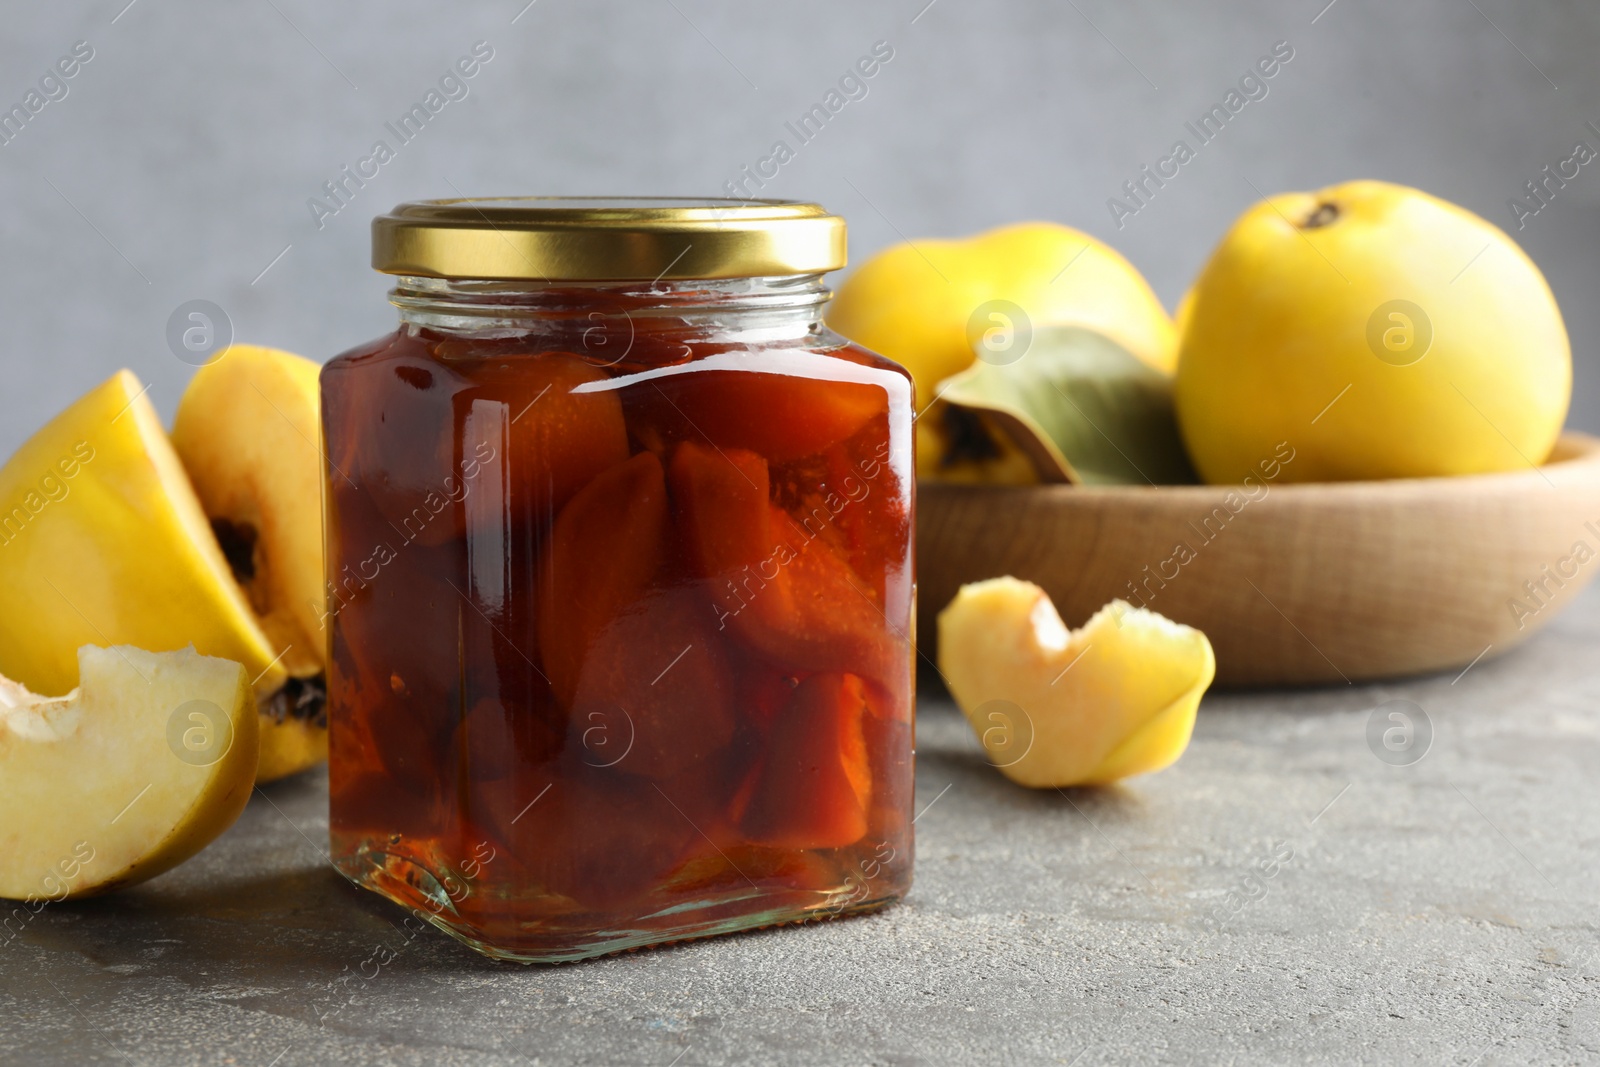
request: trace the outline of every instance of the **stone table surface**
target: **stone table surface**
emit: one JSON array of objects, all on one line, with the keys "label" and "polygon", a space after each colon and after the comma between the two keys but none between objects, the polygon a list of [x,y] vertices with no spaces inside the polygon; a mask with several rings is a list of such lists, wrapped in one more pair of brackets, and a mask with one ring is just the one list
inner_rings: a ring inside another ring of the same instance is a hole
[{"label": "stone table surface", "polygon": [[[396,908],[345,883],[325,861],[325,777],[317,773],[261,790],[229,834],[181,869],[116,898],[48,906],[0,951],[0,1064],[600,1064],[1289,1063],[1570,1063],[1600,1060],[1596,892],[1600,831],[1600,589],[1592,589],[1527,645],[1465,671],[1398,683],[1208,696],[1190,750],[1176,767],[1115,789],[1036,793],[1012,785],[987,763],[964,721],[941,693],[929,692],[920,706],[916,886],[905,903],[873,916],[744,935],[554,968],[492,963],[431,929],[407,940]],[[1404,699],[1423,709],[1434,733],[1425,757],[1406,767],[1380,761],[1366,739],[1373,709]]]}]

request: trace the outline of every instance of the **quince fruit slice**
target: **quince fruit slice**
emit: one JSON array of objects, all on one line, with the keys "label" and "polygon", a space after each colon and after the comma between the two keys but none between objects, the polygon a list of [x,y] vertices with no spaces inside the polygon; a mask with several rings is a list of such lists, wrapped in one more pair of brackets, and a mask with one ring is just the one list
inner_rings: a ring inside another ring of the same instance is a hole
[{"label": "quince fruit slice", "polygon": [[301,770],[326,758],[324,585],[319,364],[297,355],[264,347],[234,345],[198,371],[179,402],[171,439],[219,544],[281,669],[289,676],[262,701],[260,781],[269,781]]},{"label": "quince fruit slice", "polygon": [[193,649],[155,654],[132,647],[84,647],[78,651],[80,686],[62,698],[39,697],[11,679],[0,678],[0,897],[34,902],[100,894],[152,878],[190,857],[228,828],[243,810],[252,790],[258,753],[257,712],[246,669],[237,663],[197,654]]},{"label": "quince fruit slice", "polygon": [[642,452],[596,476],[567,503],[554,522],[540,567],[538,633],[543,669],[557,698],[570,709],[586,658],[601,635],[623,612],[640,601],[661,567],[671,522],[663,467],[654,453]]},{"label": "quince fruit slice", "polygon": [[732,447],[757,452],[774,464],[788,463],[821,453],[857,433],[874,418],[883,417],[887,407],[885,387],[868,383],[854,366],[841,371],[837,357],[760,351],[741,358],[730,352],[717,355],[715,368],[695,367],[694,373],[654,379],[654,390],[642,391],[630,400],[630,427],[650,447],[664,449],[670,442],[714,440],[722,448]]},{"label": "quince fruit slice", "polygon": [[0,672],[38,693],[63,694],[79,683],[77,649],[87,644],[130,644],[158,652],[194,646],[202,653],[242,662],[261,697],[283,688],[286,673],[233,575],[180,462],[138,380],[125,369],[74,403],[29,439],[0,470]]},{"label": "quince fruit slice", "polygon": [[1033,326],[1076,325],[1103,333],[1155,371],[1170,375],[1176,361],[1176,334],[1171,320],[1140,272],[1115,250],[1079,230],[1048,222],[1027,222],[997,228],[962,240],[920,240],[896,245],[864,262],[840,285],[826,312],[827,326],[856,342],[901,363],[913,376],[918,407],[928,409],[917,421],[918,476],[937,480],[1029,485],[1038,480],[1033,463],[981,414],[936,400],[941,383],[976,363],[980,349],[996,364],[1022,357]]},{"label": "quince fruit slice", "polygon": [[1077,630],[1068,630],[1044,590],[1010,576],[964,585],[938,618],[939,668],[994,764],[1013,782],[1037,788],[1095,785],[1164,768],[1177,760],[1189,742],[1200,698],[1215,676],[1215,658],[1204,633],[1115,600]]},{"label": "quince fruit slice", "polygon": [[800,683],[775,723],[766,756],[742,822],[749,842],[781,849],[847,848],[867,832],[872,783],[862,722],[868,713],[866,692],[861,679],[849,674],[815,674]]},{"label": "quince fruit slice", "polygon": [[763,456],[741,449],[715,449],[684,441],[676,450],[667,472],[678,524],[691,565],[710,587],[718,628],[726,627],[765,659],[797,670],[852,674],[886,685],[912,654],[904,641],[885,633],[883,612],[862,588],[849,566],[822,538],[812,539],[807,529],[770,501],[770,471]]}]

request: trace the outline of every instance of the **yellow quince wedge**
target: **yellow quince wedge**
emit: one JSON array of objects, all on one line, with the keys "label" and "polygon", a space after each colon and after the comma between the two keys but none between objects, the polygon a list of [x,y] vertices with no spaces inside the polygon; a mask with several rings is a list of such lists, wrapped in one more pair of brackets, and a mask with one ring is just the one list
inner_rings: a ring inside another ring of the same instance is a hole
[{"label": "yellow quince wedge", "polygon": [[1046,788],[1103,784],[1170,766],[1188,746],[1199,702],[1215,675],[1214,651],[1203,633],[1144,609],[1113,600],[1078,630],[1068,630],[1045,591],[1030,582],[1002,577],[963,586],[938,618],[939,668],[994,764],[1009,778],[1025,787]]},{"label": "yellow quince wedge", "polygon": [[289,678],[284,688],[263,703],[260,781],[271,781],[326,759],[328,744],[324,705],[324,552],[321,515],[322,465],[318,363],[286,351],[234,344],[197,372],[179,402],[171,439],[212,528],[260,626]]},{"label": "yellow quince wedge", "polygon": [[125,369],[81,398],[36,433],[0,470],[0,672],[38,693],[63,694],[79,683],[77,650],[84,645],[128,644],[158,652],[194,646],[202,653],[243,663],[260,697],[282,689],[286,673],[237,582],[154,409],[135,377]]},{"label": "yellow quince wedge", "polygon": [[29,901],[29,907],[8,911],[6,928],[15,934],[42,902],[103,893],[154,877],[192,856],[230,826],[244,809],[253,787],[257,757],[256,704],[245,669],[238,663],[184,651],[153,653],[130,647],[88,647],[78,650],[80,686],[61,698],[41,697],[11,679],[0,678],[0,898]]}]

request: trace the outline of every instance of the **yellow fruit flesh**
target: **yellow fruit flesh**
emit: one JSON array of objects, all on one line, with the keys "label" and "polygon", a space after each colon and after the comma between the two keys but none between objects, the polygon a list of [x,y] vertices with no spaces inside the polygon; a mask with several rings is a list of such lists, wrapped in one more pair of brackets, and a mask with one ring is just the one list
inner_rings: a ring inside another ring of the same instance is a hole
[{"label": "yellow fruit flesh", "polygon": [[[233,536],[248,565],[234,570],[272,646],[283,652],[280,664],[292,678],[308,678],[323,673],[326,633],[323,624],[324,576],[321,516],[322,471],[319,365],[295,354],[263,347],[233,345],[196,373],[179,403],[171,437],[204,511],[224,536]],[[260,719],[261,757],[258,780],[267,782],[292,774],[327,759],[327,727],[289,716],[279,722],[265,709]]]},{"label": "yellow fruit flesh", "polygon": [[154,410],[134,376],[124,370],[79,400],[39,431],[0,470],[0,636],[0,671],[36,692],[61,695],[78,684],[77,648],[84,645],[130,644],[159,652],[195,645],[201,653],[242,662],[262,697],[282,687],[286,674],[235,580]]},{"label": "yellow fruit flesh", "polygon": [[179,403],[171,438],[206,515],[255,534],[252,575],[241,577],[251,603],[274,649],[287,649],[281,662],[291,676],[304,677],[322,671],[324,638],[320,607],[324,601],[323,550],[320,514],[321,470],[318,376],[320,366],[294,354],[251,346],[233,346],[197,372]]},{"label": "yellow fruit flesh", "polygon": [[[1020,307],[1033,325],[1076,324],[1104,332],[1152,367],[1170,373],[1176,358],[1176,336],[1170,319],[1139,272],[1117,252],[1086,234],[1065,226],[1033,222],[1002,227],[962,240],[922,240],[893,247],[864,262],[839,288],[827,311],[827,325],[845,336],[904,365],[913,375],[919,409],[933,404],[939,383],[974,362],[970,319],[986,302],[1004,299]],[[937,409],[918,419],[919,476],[1014,484],[1035,481],[1031,467],[1003,443],[995,460],[952,469],[942,462],[947,446]]]},{"label": "yellow fruit flesh", "polygon": [[1215,675],[1215,659],[1205,634],[1115,600],[1077,630],[1067,630],[1044,591],[1035,585],[1008,577],[965,585],[939,616],[939,666],[954,696],[1002,772],[1020,784],[1037,788],[1100,784],[1170,766],[1187,747],[1200,699]]},{"label": "yellow fruit flesh", "polygon": [[324,761],[329,757],[328,727],[290,718],[279,722],[264,713],[259,716],[260,759],[257,775],[258,782],[270,782],[299,772]]},{"label": "yellow fruit flesh", "polygon": [[[1311,193],[1290,193],[1253,206],[1236,222],[1196,281],[1186,313],[1174,395],[1185,442],[1200,474],[1211,483],[1238,482],[1287,441],[1296,460],[1282,468],[1283,481],[1314,481],[1434,476],[1526,468],[1546,459],[1564,420],[1572,388],[1569,340],[1553,295],[1536,266],[1504,232],[1470,212],[1410,188],[1363,180]],[[1420,307],[1433,336],[1419,359],[1401,350],[1382,358],[1369,337],[1370,324],[1418,328],[1379,310],[1397,299]]]},{"label": "yellow fruit flesh", "polygon": [[[130,647],[86,648],[79,651],[81,687],[64,698],[39,698],[12,681],[0,678],[0,897],[19,900],[62,899],[105,892],[151,878],[192,856],[232,824],[249,800],[257,761],[256,705],[245,669],[235,662],[197,655],[193,650],[156,654]],[[196,700],[217,715],[191,718]]]}]

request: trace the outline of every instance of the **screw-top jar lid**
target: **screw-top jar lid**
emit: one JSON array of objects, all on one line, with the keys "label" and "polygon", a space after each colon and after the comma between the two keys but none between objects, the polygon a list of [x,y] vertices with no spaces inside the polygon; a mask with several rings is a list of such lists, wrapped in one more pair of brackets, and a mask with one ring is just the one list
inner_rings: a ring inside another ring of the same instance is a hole
[{"label": "screw-top jar lid", "polygon": [[558,281],[671,280],[818,274],[842,268],[846,261],[846,222],[813,203],[777,200],[634,198],[506,197],[404,202],[373,221],[373,268],[384,273],[454,279],[518,279]]}]

